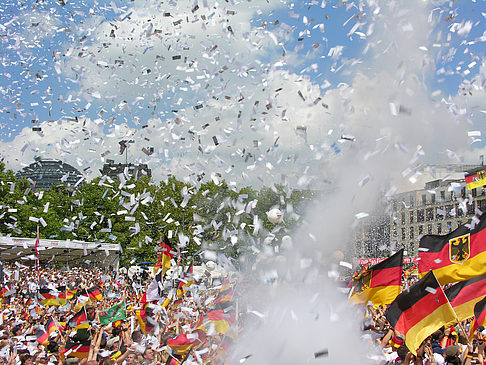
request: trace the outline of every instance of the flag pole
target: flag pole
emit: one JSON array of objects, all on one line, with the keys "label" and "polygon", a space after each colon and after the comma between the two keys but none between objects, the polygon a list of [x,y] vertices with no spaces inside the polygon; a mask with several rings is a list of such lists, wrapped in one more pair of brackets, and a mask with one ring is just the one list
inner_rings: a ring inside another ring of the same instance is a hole
[{"label": "flag pole", "polygon": [[38,249],[40,241],[39,225],[37,225],[36,230],[37,231],[36,236],[35,249],[37,258],[36,263],[36,268],[38,276],[39,282],[40,285],[40,264],[39,251]]},{"label": "flag pole", "polygon": [[[442,293],[446,299],[449,306],[451,310],[454,315],[459,327],[464,335],[465,336],[466,336],[466,332],[462,324],[459,320],[457,315],[448,298],[434,274],[433,271],[434,270],[429,270],[433,273],[432,274],[439,285],[439,287],[442,292]],[[466,338],[469,345],[471,345],[471,344],[468,337]]]}]

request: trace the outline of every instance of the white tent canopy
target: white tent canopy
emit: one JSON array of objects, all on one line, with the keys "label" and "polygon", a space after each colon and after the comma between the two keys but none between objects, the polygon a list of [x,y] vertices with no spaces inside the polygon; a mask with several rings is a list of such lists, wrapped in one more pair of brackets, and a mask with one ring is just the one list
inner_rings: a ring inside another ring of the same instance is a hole
[{"label": "white tent canopy", "polygon": [[[121,250],[119,245],[101,242],[88,242],[73,240],[62,240],[40,239],[38,247],[39,253],[39,257],[41,261],[50,261],[59,263],[76,264],[96,264],[101,266],[118,265],[119,257]],[[37,259],[35,248],[36,238],[21,238],[5,236],[0,236],[0,256],[2,261],[7,262],[13,262],[18,261],[22,263],[28,263]]]}]

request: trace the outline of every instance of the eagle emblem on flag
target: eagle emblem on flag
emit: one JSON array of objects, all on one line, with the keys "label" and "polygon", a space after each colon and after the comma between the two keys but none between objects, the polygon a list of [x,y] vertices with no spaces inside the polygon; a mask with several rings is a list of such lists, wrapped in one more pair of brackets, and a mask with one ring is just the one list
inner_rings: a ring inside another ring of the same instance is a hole
[{"label": "eagle emblem on flag", "polygon": [[372,277],[372,270],[367,269],[365,270],[355,277],[355,282],[354,291],[357,295],[358,294],[370,288],[371,281]]},{"label": "eagle emblem on flag", "polygon": [[456,237],[449,240],[449,257],[451,262],[461,264],[467,260],[470,256],[470,235],[469,233],[462,236]]}]

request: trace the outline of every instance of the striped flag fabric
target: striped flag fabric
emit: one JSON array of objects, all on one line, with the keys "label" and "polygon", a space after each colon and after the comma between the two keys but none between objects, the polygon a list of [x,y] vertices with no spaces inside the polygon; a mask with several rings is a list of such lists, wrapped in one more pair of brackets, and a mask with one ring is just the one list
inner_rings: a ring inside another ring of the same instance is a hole
[{"label": "striped flag fabric", "polygon": [[74,342],[69,340],[64,347],[59,353],[59,357],[63,360],[67,357],[74,357],[83,359],[88,357],[90,346],[90,341]]},{"label": "striped flag fabric", "polygon": [[104,297],[97,286],[92,286],[94,287],[89,288],[86,290],[89,298],[90,300],[94,300],[98,301],[102,299]]},{"label": "striped flag fabric", "polygon": [[477,302],[478,302],[486,296],[486,274],[472,279],[457,283],[448,288],[444,291],[451,305],[454,310],[459,321],[465,320],[474,316],[474,308]]},{"label": "striped flag fabric", "polygon": [[363,271],[354,277],[351,283],[352,292],[350,299],[356,303],[366,303],[370,302],[376,305],[385,305],[389,304],[400,294],[403,262],[403,248],[385,260]]},{"label": "striped flag fabric", "polygon": [[400,294],[389,306],[385,314],[386,317],[393,329],[405,336],[405,344],[414,355],[416,355],[416,351],[427,337],[443,326],[454,321],[456,317],[454,312],[433,272],[430,272],[416,283],[407,291]]},{"label": "striped flag fabric", "polygon": [[474,307],[474,320],[472,324],[471,322],[470,337],[472,337],[475,331],[481,326],[485,327],[486,323],[486,297],[476,303]]},{"label": "striped flag fabric", "polygon": [[421,238],[419,246],[419,256],[420,260],[418,264],[419,276],[421,277],[427,274],[431,269],[441,285],[468,280],[486,273],[486,214],[482,214],[479,218],[475,217],[469,221],[469,225],[462,225],[452,232],[446,235],[441,236],[437,235],[426,235]]},{"label": "striped flag fabric", "polygon": [[193,346],[199,343],[197,340],[197,335],[185,334],[181,334],[176,337],[167,340],[167,346],[172,350],[174,355],[183,355],[187,353]]},{"label": "striped flag fabric", "polygon": [[482,169],[478,171],[473,171],[466,174],[465,177],[465,181],[468,189],[472,190],[473,189],[486,185],[486,170]]},{"label": "striped flag fabric", "polygon": [[229,330],[231,324],[235,322],[236,318],[236,313],[226,313],[222,310],[214,310],[205,314],[202,320],[196,327],[196,330],[201,330],[208,334],[214,331],[215,333],[224,334]]},{"label": "striped flag fabric", "polygon": [[135,312],[138,322],[139,323],[141,332],[145,335],[152,331],[154,327],[151,323],[151,319],[149,315],[145,309],[140,309],[142,310],[136,310]]}]

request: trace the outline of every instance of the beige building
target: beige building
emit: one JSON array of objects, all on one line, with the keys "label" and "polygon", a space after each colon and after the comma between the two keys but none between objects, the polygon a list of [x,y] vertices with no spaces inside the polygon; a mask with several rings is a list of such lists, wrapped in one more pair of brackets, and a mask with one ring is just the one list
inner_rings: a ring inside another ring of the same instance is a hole
[{"label": "beige building", "polygon": [[486,211],[486,187],[469,190],[466,186],[464,175],[466,171],[485,169],[485,166],[477,165],[441,165],[440,168],[447,174],[439,179],[440,173],[436,175],[434,180],[427,181],[422,189],[396,194],[391,202],[389,223],[391,247],[404,248],[408,256],[417,256],[420,238],[424,235],[429,234],[443,235],[452,231],[469,220],[473,216],[477,213],[477,209]]}]

